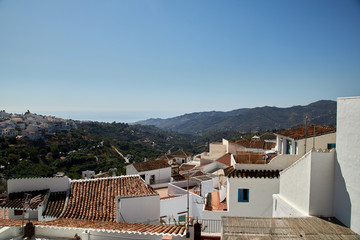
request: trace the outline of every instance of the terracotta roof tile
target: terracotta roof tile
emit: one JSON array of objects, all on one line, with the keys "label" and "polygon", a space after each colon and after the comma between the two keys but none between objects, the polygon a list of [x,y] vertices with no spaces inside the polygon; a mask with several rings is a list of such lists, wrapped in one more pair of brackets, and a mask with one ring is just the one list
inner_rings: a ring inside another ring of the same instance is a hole
[{"label": "terracotta roof tile", "polygon": [[246,148],[254,148],[259,149],[270,150],[276,146],[276,143],[272,142],[260,141],[255,141],[239,140],[240,141],[236,141],[235,143],[242,146]]},{"label": "terracotta roof tile", "polygon": [[232,167],[231,167],[224,170],[225,174],[228,178],[279,178],[280,174],[281,173],[277,170],[237,170]]},{"label": "terracotta roof tile", "polygon": [[[149,233],[179,235],[185,235],[185,226],[165,225],[158,225],[135,223],[124,223],[101,221],[82,220],[68,219],[63,219],[61,218],[56,220],[50,221],[31,221],[35,225],[47,226],[62,227],[76,228],[95,229],[100,229],[131,232],[138,233]],[[0,219],[0,226],[19,226],[23,223],[21,220],[5,219]]]},{"label": "terracotta roof tile", "polygon": [[66,196],[66,192],[51,192],[49,198],[45,211],[44,210],[43,216],[55,217],[58,218],[63,211],[65,206]]},{"label": "terracotta roof tile", "polygon": [[216,161],[224,164],[228,166],[231,166],[231,154],[226,154],[217,160]]},{"label": "terracotta roof tile", "polygon": [[186,158],[192,156],[192,153],[183,151],[184,150],[179,150],[170,154],[172,157],[182,157]]},{"label": "terracotta roof tile", "polygon": [[43,202],[48,195],[49,191],[50,190],[47,189],[43,190],[32,191],[22,192],[17,192],[11,193],[9,194],[7,199],[3,203],[1,207],[3,208],[22,209],[23,209],[23,201],[25,197],[25,194],[31,194],[31,197],[35,197],[39,195],[41,200],[36,202],[33,202],[30,206],[31,209],[37,209],[39,204]]},{"label": "terracotta roof tile", "polygon": [[165,154],[159,157],[158,160],[168,160],[173,159],[177,157],[178,158],[187,158],[192,156],[193,154],[189,152],[186,152],[182,150],[179,150],[170,154]]},{"label": "terracotta roof tile", "polygon": [[[327,126],[315,125],[315,127],[314,126],[303,127],[303,126],[293,128],[281,131],[276,134],[284,136],[291,138],[296,139],[308,138],[309,137],[318,136],[330,133],[332,133],[336,132],[336,128]],[[315,128],[315,132],[314,129],[314,127]]]},{"label": "terracotta roof tile", "polygon": [[138,172],[148,171],[158,169],[166,168],[171,167],[168,162],[168,160],[157,160],[153,161],[149,161],[137,163],[133,163],[133,165]]},{"label": "terracotta roof tile", "polygon": [[116,200],[117,196],[122,197],[135,197],[157,195],[157,194],[152,188],[147,186],[143,180],[138,176],[124,176],[120,177],[115,177],[98,179],[80,180],[75,180],[71,181],[71,195],[70,195],[67,208],[62,218],[88,220],[109,221],[113,222],[116,221]]}]

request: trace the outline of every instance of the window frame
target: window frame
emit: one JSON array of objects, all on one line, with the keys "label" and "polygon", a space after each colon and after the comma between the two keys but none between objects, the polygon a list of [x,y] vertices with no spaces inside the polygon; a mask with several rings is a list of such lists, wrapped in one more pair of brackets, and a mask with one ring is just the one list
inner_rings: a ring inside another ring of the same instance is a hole
[{"label": "window frame", "polygon": [[[249,191],[250,193],[249,189],[245,189],[239,188],[238,191],[238,202],[249,202]],[[245,196],[245,197],[244,199],[244,194]],[[245,194],[243,193],[247,193]]]}]

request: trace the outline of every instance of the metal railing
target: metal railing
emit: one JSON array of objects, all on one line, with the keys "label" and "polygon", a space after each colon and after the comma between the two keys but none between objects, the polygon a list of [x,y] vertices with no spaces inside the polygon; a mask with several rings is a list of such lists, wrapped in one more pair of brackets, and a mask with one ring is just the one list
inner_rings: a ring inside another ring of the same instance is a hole
[{"label": "metal railing", "polygon": [[209,219],[202,219],[198,221],[202,224],[202,232],[211,233],[221,233],[221,220]]}]

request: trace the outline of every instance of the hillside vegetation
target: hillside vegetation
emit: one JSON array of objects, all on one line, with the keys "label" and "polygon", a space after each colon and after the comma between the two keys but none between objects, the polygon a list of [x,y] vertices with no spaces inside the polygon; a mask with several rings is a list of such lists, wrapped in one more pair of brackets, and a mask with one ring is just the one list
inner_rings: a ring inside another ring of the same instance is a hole
[{"label": "hillside vegetation", "polygon": [[305,106],[295,106],[287,108],[269,107],[269,106],[253,108],[247,108],[239,109],[227,112],[205,112],[193,113],[167,119],[151,119],[137,122],[137,124],[148,125],[152,125],[165,130],[175,131],[181,133],[204,133],[229,130],[246,131],[254,131],[280,129],[284,129],[292,127],[292,126],[301,125],[306,116],[310,119],[311,124],[329,125],[332,126],[336,125],[336,101],[322,100]]}]

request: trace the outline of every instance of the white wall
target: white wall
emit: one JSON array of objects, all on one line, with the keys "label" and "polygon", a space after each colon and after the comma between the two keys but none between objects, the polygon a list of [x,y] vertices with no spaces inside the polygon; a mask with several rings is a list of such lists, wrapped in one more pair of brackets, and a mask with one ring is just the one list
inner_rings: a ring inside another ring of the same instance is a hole
[{"label": "white wall", "polygon": [[151,175],[155,175],[155,184],[167,182],[170,182],[171,178],[171,167],[169,166],[168,168],[164,168],[153,170],[141,172],[137,173],[140,175],[145,175],[145,180],[146,184],[150,185],[150,181]]},{"label": "white wall", "polygon": [[334,199],[334,211],[335,217],[355,232],[360,234],[360,190],[359,186],[360,180],[360,118],[360,97],[354,97],[350,98],[338,98],[337,103],[337,137],[336,141],[337,161],[335,165],[335,176]]},{"label": "white wall", "polygon": [[[277,205],[280,209],[284,207],[283,213],[277,213],[273,216],[284,216],[286,210],[291,206],[305,215],[329,217],[333,216],[333,197],[334,175],[335,150],[328,152],[317,152],[313,151],[308,153],[291,166],[280,173],[280,193],[278,197],[285,201],[278,201]],[[288,206],[281,206],[281,204],[290,205]],[[293,215],[289,213],[288,217]]]},{"label": "white wall", "polygon": [[155,224],[159,224],[160,220],[160,198],[159,194],[154,196],[135,197],[123,198],[118,198],[117,205],[117,219],[119,222],[142,223]]},{"label": "white wall", "polygon": [[178,220],[179,215],[184,215],[183,213],[181,214],[177,214],[182,212],[187,211],[187,195],[182,195],[182,196],[161,200],[160,201],[160,216],[168,216],[164,219],[167,223],[174,224],[173,217],[177,222]]},{"label": "white wall", "polygon": [[138,174],[138,172],[133,165],[134,164],[129,164],[131,165],[127,165],[126,168],[126,175],[133,175]]},{"label": "white wall", "polygon": [[[229,178],[228,186],[229,194],[227,199],[228,203],[228,209],[232,216],[247,216],[272,217],[272,195],[278,193],[279,193],[279,178]],[[238,202],[238,189],[249,189],[249,202]]]},{"label": "white wall", "polygon": [[[227,189],[227,211],[211,211],[203,210],[203,219],[214,219],[221,220],[221,216],[238,216],[261,217],[272,217],[272,210],[273,206],[272,195],[279,192],[279,179],[277,178],[272,179],[268,178],[228,178]],[[249,189],[249,202],[238,202],[238,189]]]},{"label": "white wall", "polygon": [[[177,182],[173,182],[168,185],[168,194],[171,195],[179,195],[186,194],[187,192],[186,187],[187,189],[187,181],[185,180],[186,181]],[[189,187],[196,186],[197,184],[191,181],[189,181]]]},{"label": "white wall", "polygon": [[[321,149],[323,150],[327,149],[327,144],[330,143],[336,143],[336,133],[328,133],[330,134],[326,134],[314,137],[311,137],[295,140],[291,138],[285,136],[279,135],[277,135],[277,144],[276,149],[279,153],[280,154],[286,154],[286,144],[287,140],[291,140],[290,154],[294,154],[301,155],[301,156],[310,151],[314,146],[317,151],[317,149]],[[315,140],[315,145],[314,142],[314,138]],[[297,142],[296,146],[295,142]],[[282,141],[279,140],[282,139]]]},{"label": "white wall", "polygon": [[[184,182],[170,183],[168,189],[168,195],[179,195],[179,197],[169,198],[171,199],[165,199],[160,201],[160,216],[173,216],[177,220],[178,214],[176,213],[187,211],[187,190],[180,188],[187,186],[187,181],[182,181]],[[202,219],[202,212],[204,205],[204,201],[203,197],[202,197],[190,192],[189,195],[189,207],[190,215],[194,217],[194,219],[199,218],[197,219]],[[189,186],[197,185],[189,180]]]},{"label": "white wall", "polygon": [[275,157],[267,164],[237,164],[235,165],[235,169],[252,170],[280,170],[284,169],[288,167],[299,159],[302,156],[296,155],[290,155],[284,154],[286,155],[279,155]]},{"label": "white wall", "polygon": [[65,176],[66,177],[52,178],[27,178],[13,179],[9,179],[7,182],[8,186],[7,186],[9,194],[15,192],[31,191],[38,190],[50,189],[51,192],[66,191],[70,188],[70,180],[69,178]]},{"label": "white wall", "polygon": [[226,144],[227,148],[227,153],[235,154],[239,151],[245,151],[246,148],[245,147],[238,144],[232,143],[227,140],[223,139],[223,143]]},{"label": "white wall", "polygon": [[[172,217],[173,219],[174,217],[177,222],[180,215],[185,215],[187,210],[187,195],[183,195],[178,197],[166,199],[160,201],[160,212],[161,216],[168,216],[163,220],[168,221],[170,216],[170,224],[174,224]],[[202,210],[204,206],[204,203],[203,198],[195,194],[191,193],[189,195],[189,208],[190,216],[192,216],[194,220],[195,219],[201,219],[202,217]],[[182,214],[177,214],[180,213]]]},{"label": "white wall", "polygon": [[273,213],[272,217],[301,217],[308,216],[302,212],[295,206],[283,199],[280,194],[274,194],[273,197]]},{"label": "white wall", "polygon": [[[325,134],[320,136],[314,137],[316,138],[311,137],[304,139],[297,140],[298,152],[297,154],[303,155],[304,154],[312,149],[314,145],[313,141],[314,141],[315,138],[315,150],[320,149],[324,150],[328,148],[327,147],[328,143],[336,143],[336,133],[328,133],[330,134]],[[305,148],[305,140],[306,142],[306,151]]]},{"label": "white wall", "polygon": [[334,166],[336,154],[335,150],[325,153],[321,152],[311,152],[311,178],[310,201],[310,205],[309,214],[312,216],[318,216],[329,217],[333,216],[333,197],[334,175]]},{"label": "white wall", "polygon": [[0,239],[12,239],[20,235],[22,231],[22,228],[18,226],[3,226],[5,227],[0,227]]},{"label": "white wall", "polygon": [[209,146],[209,151],[210,157],[214,158],[212,159],[217,159],[219,157],[223,156],[226,152],[226,146],[222,144],[214,143],[210,143]]},{"label": "white wall", "polygon": [[202,171],[205,172],[210,173],[220,168],[225,168],[228,166],[224,167],[221,167],[226,165],[220,163],[216,161],[214,161],[210,163],[206,165],[205,164],[202,168]]},{"label": "white wall", "polygon": [[217,190],[213,188],[213,179],[206,181],[202,181],[201,184],[201,196],[204,196],[204,198],[206,194],[210,192],[214,192],[217,191]]},{"label": "white wall", "polygon": [[299,210],[307,215],[309,214],[310,192],[311,163],[311,158],[310,152],[302,158],[293,165],[280,173],[280,194],[282,198],[291,203]]},{"label": "white wall", "polygon": [[[29,210],[27,211],[28,215],[25,213],[24,217],[26,218],[24,219],[28,219],[28,217],[32,220],[37,220],[38,218],[38,211],[36,210],[31,210],[29,211]],[[8,209],[8,215],[9,219],[23,219],[23,215],[17,215],[16,214],[16,217],[14,213],[15,209]]]}]

